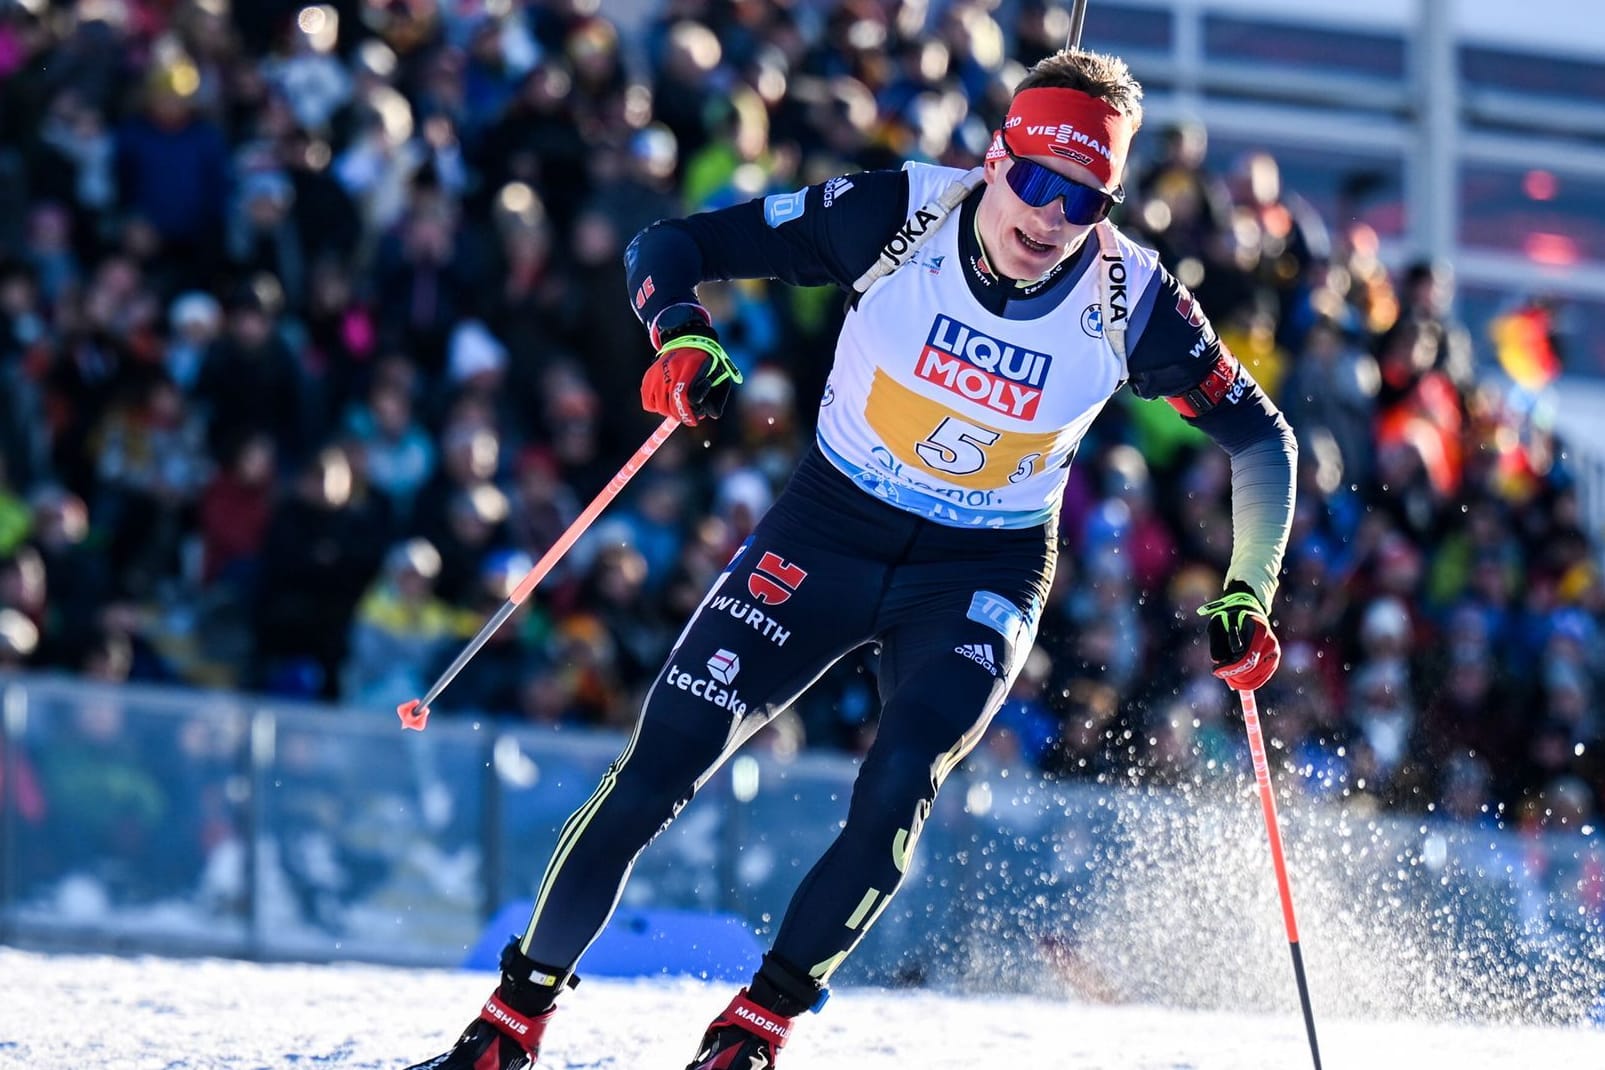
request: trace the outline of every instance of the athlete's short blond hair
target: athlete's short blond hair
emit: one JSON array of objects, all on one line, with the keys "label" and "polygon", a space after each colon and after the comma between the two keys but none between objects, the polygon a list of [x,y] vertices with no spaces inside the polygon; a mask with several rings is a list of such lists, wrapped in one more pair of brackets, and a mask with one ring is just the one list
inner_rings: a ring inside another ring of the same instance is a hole
[{"label": "athlete's short blond hair", "polygon": [[1073,49],[1063,49],[1044,58],[1035,64],[1015,88],[1015,94],[1030,88],[1070,88],[1104,100],[1131,120],[1133,132],[1141,126],[1143,118],[1143,89],[1122,58],[1109,54]]}]

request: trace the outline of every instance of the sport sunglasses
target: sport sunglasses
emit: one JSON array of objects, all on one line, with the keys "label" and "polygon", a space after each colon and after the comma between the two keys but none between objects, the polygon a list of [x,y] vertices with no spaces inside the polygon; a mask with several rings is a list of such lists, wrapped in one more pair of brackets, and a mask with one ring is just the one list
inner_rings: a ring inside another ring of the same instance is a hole
[{"label": "sport sunglasses", "polygon": [[1122,203],[1125,198],[1124,187],[1118,187],[1111,193],[1069,178],[1031,160],[1017,156],[1003,139],[1003,147],[1013,164],[1005,174],[1009,187],[1021,200],[1033,207],[1043,207],[1057,198],[1062,198],[1063,213],[1069,223],[1077,225],[1091,225],[1102,221],[1117,203]]}]

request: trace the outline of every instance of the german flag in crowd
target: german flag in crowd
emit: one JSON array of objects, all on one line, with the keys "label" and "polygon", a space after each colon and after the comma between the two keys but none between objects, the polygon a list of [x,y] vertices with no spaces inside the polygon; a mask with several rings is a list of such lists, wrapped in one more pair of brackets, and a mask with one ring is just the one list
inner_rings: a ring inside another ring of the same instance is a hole
[{"label": "german flag in crowd", "polygon": [[1552,340],[1552,310],[1542,303],[1531,303],[1497,318],[1490,324],[1490,332],[1501,367],[1518,385],[1528,390],[1538,390],[1552,382],[1561,371],[1561,363]]}]

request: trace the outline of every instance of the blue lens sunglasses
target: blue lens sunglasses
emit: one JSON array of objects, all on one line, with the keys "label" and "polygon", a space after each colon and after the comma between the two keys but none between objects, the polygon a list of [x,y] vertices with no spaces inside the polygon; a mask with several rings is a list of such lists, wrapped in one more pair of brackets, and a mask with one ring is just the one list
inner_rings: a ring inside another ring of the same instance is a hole
[{"label": "blue lens sunglasses", "polygon": [[1031,160],[1017,156],[1008,145],[1006,139],[1002,139],[1003,147],[1013,164],[1005,176],[1011,190],[1023,201],[1034,208],[1044,206],[1061,197],[1064,216],[1073,225],[1091,225],[1102,221],[1117,203],[1123,203],[1125,196],[1123,186],[1108,192],[1071,179]]}]

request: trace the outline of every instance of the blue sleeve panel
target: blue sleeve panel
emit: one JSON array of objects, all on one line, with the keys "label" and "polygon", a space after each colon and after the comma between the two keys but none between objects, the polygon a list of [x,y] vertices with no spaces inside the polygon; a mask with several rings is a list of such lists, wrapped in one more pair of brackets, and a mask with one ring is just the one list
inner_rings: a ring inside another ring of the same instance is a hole
[{"label": "blue sleeve panel", "polygon": [[1190,291],[1163,268],[1133,310],[1129,366],[1131,387],[1139,397],[1150,400],[1163,398],[1233,455],[1259,443],[1286,442],[1290,456],[1295,450],[1291,431],[1278,409],[1220,339]]},{"label": "blue sleeve panel", "polygon": [[1248,584],[1266,608],[1272,605],[1290,532],[1294,511],[1298,448],[1290,425],[1244,369],[1240,376],[1250,384],[1239,399],[1190,420],[1207,433],[1230,454],[1232,479],[1233,552],[1226,580],[1241,580]]},{"label": "blue sleeve panel", "polygon": [[1293,432],[1278,408],[1219,338],[1188,288],[1162,270],[1132,316],[1134,331],[1141,327],[1128,356],[1132,388],[1140,398],[1165,398],[1190,423],[1204,431],[1232,457],[1233,555],[1226,579],[1246,581],[1267,608],[1272,604],[1291,527],[1296,479],[1297,447]]},{"label": "blue sleeve panel", "polygon": [[900,171],[872,171],[837,177],[824,183],[722,209],[652,224],[634,237],[624,254],[631,305],[644,325],[670,305],[697,301],[695,287],[703,281],[737,279],[776,279],[795,286],[835,284],[847,289],[876,259],[885,243],[905,221],[908,211],[908,176]]},{"label": "blue sleeve panel", "polygon": [[1141,398],[1150,399],[1179,395],[1199,385],[1224,350],[1218,337],[1192,292],[1161,267],[1151,285],[1133,307],[1128,346],[1132,390]]}]

